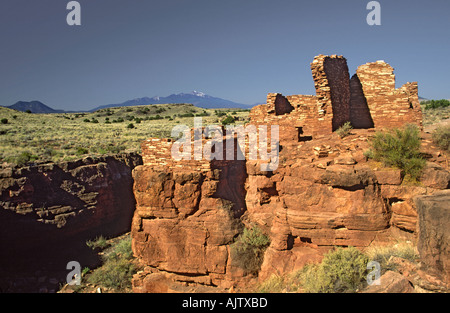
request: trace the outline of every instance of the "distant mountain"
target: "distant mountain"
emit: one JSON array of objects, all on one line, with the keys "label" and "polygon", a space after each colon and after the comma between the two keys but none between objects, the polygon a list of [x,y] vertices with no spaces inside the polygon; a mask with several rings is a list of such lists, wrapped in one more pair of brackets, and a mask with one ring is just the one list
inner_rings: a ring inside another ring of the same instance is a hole
[{"label": "distant mountain", "polygon": [[185,93],[173,94],[166,97],[158,97],[158,96],[150,98],[148,97],[138,98],[131,100],[126,101],[122,103],[114,104],[103,105],[95,108],[90,111],[92,112],[101,109],[113,107],[132,106],[146,105],[157,104],[180,103],[190,103],[198,107],[206,108],[210,109],[227,108],[239,108],[248,109],[253,106],[226,100],[221,98],[213,97],[198,91],[194,91],[190,93]]},{"label": "distant mountain", "polygon": [[419,102],[427,101],[430,99],[424,98],[419,96],[419,98],[418,96]]},{"label": "distant mountain", "polygon": [[28,102],[24,101],[19,101],[14,104],[10,106],[7,106],[7,108],[14,109],[20,111],[25,112],[28,110],[32,112],[33,113],[61,113],[65,111],[61,110],[56,110],[51,108],[39,101],[32,101]]}]

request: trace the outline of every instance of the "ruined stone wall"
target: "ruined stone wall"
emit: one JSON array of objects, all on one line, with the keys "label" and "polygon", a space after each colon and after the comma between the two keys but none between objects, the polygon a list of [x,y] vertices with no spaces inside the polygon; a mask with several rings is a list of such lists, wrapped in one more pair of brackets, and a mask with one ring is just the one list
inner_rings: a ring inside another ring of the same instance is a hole
[{"label": "ruined stone wall", "polygon": [[383,61],[379,61],[362,65],[358,69],[356,73],[350,80],[346,58],[335,55],[328,56],[320,55],[315,57],[311,65],[312,74],[316,91],[316,96],[300,95],[284,96],[278,93],[269,93],[267,97],[267,104],[254,107],[250,114],[251,123],[260,124],[278,124],[283,131],[283,140],[287,143],[291,140],[298,142],[298,129],[306,137],[328,136],[346,122],[350,122],[354,128],[386,128],[400,127],[408,123],[413,123],[422,127],[422,116],[418,98],[418,90],[417,83],[408,83],[395,90],[395,77],[392,67]]},{"label": "ruined stone wall", "polygon": [[350,83],[350,99],[349,103],[350,109],[350,119],[353,128],[373,128],[374,124],[369,107],[368,108],[367,100],[364,94],[361,83],[358,76],[356,74],[351,77]]},{"label": "ruined stone wall", "polygon": [[308,262],[320,260],[322,253],[337,245],[364,248],[375,242],[390,242],[401,237],[412,239],[416,235],[417,215],[412,199],[415,194],[431,194],[435,191],[423,182],[425,187],[403,186],[401,170],[372,169],[362,152],[368,149],[368,137],[374,135],[372,130],[356,130],[348,137],[342,139],[332,132],[348,120],[357,128],[402,126],[406,122],[422,123],[417,95],[417,83],[409,83],[396,90],[392,67],[384,63],[362,66],[350,81],[346,59],[341,56],[327,56],[319,55],[311,64],[316,91],[316,96],[300,95],[284,96],[278,93],[268,93],[266,104],[255,106],[250,113],[250,125],[279,125],[280,150],[278,169],[270,172],[260,171],[261,160],[248,160],[248,149],[252,144],[246,137],[244,150],[245,160],[189,161],[174,161],[171,157],[171,141],[151,139],[142,144],[144,165],[134,169],[135,191],[137,206],[132,225],[133,249],[136,256],[149,266],[150,270],[134,277],[133,286],[135,291],[151,291],[152,275],[156,273],[170,276],[173,280],[228,287],[235,285],[244,275],[233,263],[230,245],[245,226],[258,225],[270,238],[271,243],[265,254],[259,277],[262,279],[296,270]]},{"label": "ruined stone wall", "polygon": [[349,75],[346,58],[336,55],[328,56],[320,55],[315,57],[311,64],[311,68],[317,94],[320,118],[329,122],[331,118],[331,125],[327,125],[327,128],[331,127],[333,131],[340,127],[346,122],[350,120],[349,111],[350,88],[349,87]]},{"label": "ruined stone wall", "polygon": [[[188,168],[192,170],[196,170],[201,172],[210,171],[211,169],[210,162],[203,157],[199,160],[194,159],[193,154],[193,149],[191,146],[192,152],[191,159],[187,160],[177,161],[173,158],[171,149],[174,142],[172,139],[149,138],[141,143],[141,147],[143,158],[143,164],[150,166],[155,169],[173,171],[182,170]],[[206,140],[202,139],[202,144],[204,144]]]},{"label": "ruined stone wall", "polygon": [[[422,115],[418,99],[418,94],[417,83],[408,83],[398,89],[395,88],[395,80],[394,69],[388,64],[383,61],[378,61],[359,66],[356,72],[356,78],[360,81],[362,88],[375,128],[389,128],[400,127],[408,123],[414,123],[421,127],[422,125]],[[352,102],[351,111],[355,106],[356,102]]]}]

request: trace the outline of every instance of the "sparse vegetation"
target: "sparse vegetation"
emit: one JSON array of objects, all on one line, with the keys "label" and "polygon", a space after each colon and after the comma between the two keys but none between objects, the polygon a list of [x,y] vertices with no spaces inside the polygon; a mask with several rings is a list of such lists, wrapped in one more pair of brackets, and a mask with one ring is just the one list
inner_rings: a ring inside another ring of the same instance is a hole
[{"label": "sparse vegetation", "polygon": [[241,268],[248,274],[252,274],[257,272],[260,268],[262,263],[265,249],[269,246],[270,242],[269,238],[256,226],[249,229],[245,228],[242,234],[238,238],[231,246],[232,260]]},{"label": "sparse vegetation", "polygon": [[[105,251],[102,257],[103,261],[103,265],[93,271],[87,278],[89,283],[98,285],[109,288],[113,288],[119,291],[124,290],[127,288],[131,287],[131,279],[133,275],[137,270],[136,265],[132,262],[133,256],[131,248],[131,237],[129,236],[114,244],[110,248]],[[91,244],[94,246],[98,246],[98,239]],[[101,240],[101,242],[101,247],[107,243]]]},{"label": "sparse vegetation", "polygon": [[335,131],[339,136],[341,138],[343,138],[349,135],[350,135],[350,133],[353,128],[350,122],[347,122],[345,123]]},{"label": "sparse vegetation", "polygon": [[87,246],[92,249],[100,249],[102,250],[108,247],[109,245],[105,237],[101,235],[93,240],[88,240],[86,243]]},{"label": "sparse vegetation", "polygon": [[230,124],[234,124],[235,122],[236,121],[234,116],[229,115],[223,120],[222,121],[222,125],[225,126]]},{"label": "sparse vegetation", "polygon": [[408,242],[399,242],[393,245],[378,245],[372,246],[366,249],[365,253],[369,258],[371,260],[376,261],[380,263],[380,267],[383,273],[388,270],[396,270],[396,264],[391,261],[391,257],[397,257],[405,259],[411,262],[416,262],[418,255],[417,251],[415,247],[412,243]]},{"label": "sparse vegetation", "polygon": [[432,135],[433,140],[441,149],[450,151],[450,126],[448,125],[446,126],[441,126],[436,128]]},{"label": "sparse vegetation", "polygon": [[[6,162],[12,165],[23,166],[30,162],[49,161],[68,161],[87,156],[97,156],[110,153],[129,152],[140,152],[140,142],[151,137],[166,138],[170,137],[172,127],[178,124],[184,124],[192,128],[194,116],[202,116],[204,125],[218,124],[217,117],[214,112],[222,112],[226,115],[234,109],[223,109],[217,110],[199,108],[189,104],[167,104],[165,105],[155,105],[131,107],[122,107],[102,109],[92,113],[79,113],[29,114],[6,108],[0,106],[0,117],[8,120],[7,124],[0,123],[1,127],[0,132],[2,143],[0,147],[0,163]],[[243,122],[248,116],[248,111],[234,110]],[[134,128],[127,128],[129,124],[133,124]],[[159,115],[164,112],[164,116]]]},{"label": "sparse vegetation", "polygon": [[389,270],[396,271],[398,267],[392,257],[397,257],[416,264],[418,256],[417,250],[413,243],[406,241],[401,241],[390,245],[376,245],[368,247],[362,252],[353,247],[343,248],[340,247],[327,253],[320,264],[309,263],[299,270],[282,275],[274,275],[257,286],[256,291],[267,293],[294,292],[323,293],[341,293],[356,292],[363,289],[367,286],[366,280],[368,272],[367,265],[370,260],[379,262],[381,270],[381,275]]},{"label": "sparse vegetation", "polygon": [[450,101],[445,99],[440,99],[442,100],[430,100],[424,101],[420,104],[423,106],[424,106],[425,110],[427,110],[439,108],[445,108],[450,106]]},{"label": "sparse vegetation", "polygon": [[300,279],[302,282],[302,287],[308,292],[322,293],[339,292],[354,292],[361,288],[364,284],[369,258],[357,249],[352,246],[347,248],[338,248],[334,251],[328,252],[320,264],[316,265],[306,265],[299,274]]},{"label": "sparse vegetation", "polygon": [[393,166],[402,170],[404,174],[409,175],[412,179],[417,180],[420,176],[422,170],[425,164],[425,160],[421,156],[419,151],[421,143],[418,128],[414,125],[408,125],[401,129],[397,129],[387,132],[377,132],[374,137],[370,139],[371,149],[369,152],[365,152],[365,156],[381,162],[386,166]]}]

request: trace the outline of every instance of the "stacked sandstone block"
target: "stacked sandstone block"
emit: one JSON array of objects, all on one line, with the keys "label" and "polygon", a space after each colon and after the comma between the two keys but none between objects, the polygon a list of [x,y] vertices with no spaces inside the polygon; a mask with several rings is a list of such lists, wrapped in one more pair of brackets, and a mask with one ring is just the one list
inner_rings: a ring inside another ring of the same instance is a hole
[{"label": "stacked sandstone block", "polygon": [[304,135],[316,137],[327,136],[346,122],[350,122],[354,128],[387,128],[400,127],[411,122],[422,127],[422,115],[418,99],[418,92],[417,83],[408,83],[395,90],[395,77],[392,67],[383,61],[379,61],[362,65],[358,69],[356,74],[350,79],[346,59],[342,56],[333,55],[329,56],[320,55],[315,57],[311,65],[312,74],[317,96],[297,95],[284,96],[278,93],[269,93],[267,97],[267,104],[254,107],[250,114],[251,123],[262,124],[275,124],[284,129],[283,139],[298,138],[295,134],[301,127]]},{"label": "stacked sandstone block", "polygon": [[333,55],[329,56],[320,55],[315,57],[313,62],[311,64],[311,68],[316,90],[317,97],[318,101],[320,120],[324,120],[329,121],[331,118],[331,124],[332,130],[335,130],[349,120],[349,104],[350,94],[348,69],[346,59],[342,56]]},{"label": "stacked sandstone block", "polygon": [[422,117],[418,99],[417,83],[408,83],[398,89],[395,88],[395,80],[394,69],[388,64],[383,61],[377,61],[359,66],[356,72],[356,74],[361,83],[363,92],[374,123],[374,128],[387,128],[400,127],[408,123],[415,123],[421,126]]}]

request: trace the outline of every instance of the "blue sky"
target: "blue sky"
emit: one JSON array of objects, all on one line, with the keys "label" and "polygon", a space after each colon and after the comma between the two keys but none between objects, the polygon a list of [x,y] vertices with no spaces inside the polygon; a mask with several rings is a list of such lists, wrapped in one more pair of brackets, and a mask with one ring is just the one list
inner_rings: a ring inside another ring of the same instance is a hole
[{"label": "blue sky", "polygon": [[198,90],[214,96],[249,104],[264,101],[268,92],[280,92],[284,94],[315,94],[309,64],[317,54],[337,54],[346,56],[351,76],[359,65],[383,59],[394,67],[398,86],[408,81],[418,81],[420,96],[433,99],[450,98],[450,41],[450,0],[381,0],[381,26],[369,26],[366,22],[368,0],[324,0],[320,1],[278,0],[81,0],[81,26],[68,26],[66,22],[68,0],[0,0],[0,105],[10,105],[20,100],[39,100],[56,109],[75,110],[87,110],[97,106],[145,96],[166,96],[170,94]]}]

